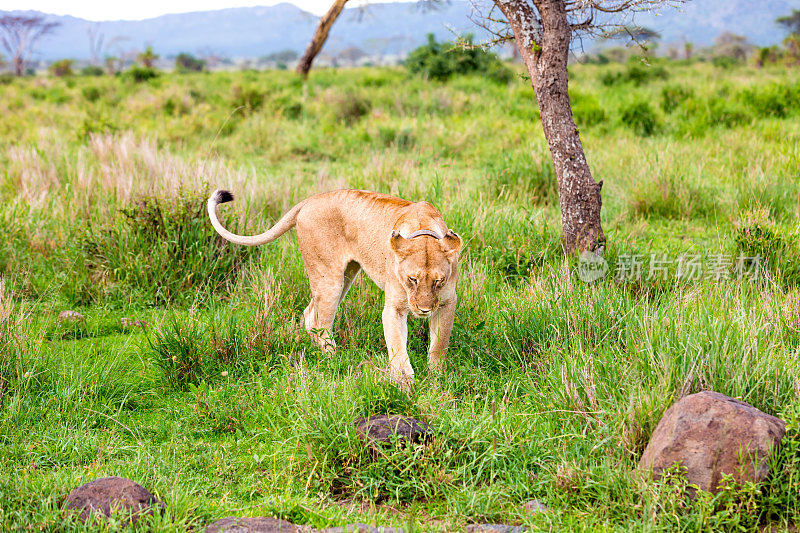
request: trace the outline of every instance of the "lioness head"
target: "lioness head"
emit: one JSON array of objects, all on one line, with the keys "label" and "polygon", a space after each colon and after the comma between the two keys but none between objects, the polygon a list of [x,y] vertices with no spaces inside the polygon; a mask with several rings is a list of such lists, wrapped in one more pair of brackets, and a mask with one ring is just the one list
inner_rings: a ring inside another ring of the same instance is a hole
[{"label": "lioness head", "polygon": [[395,271],[399,281],[406,291],[409,306],[413,314],[420,317],[428,316],[438,308],[443,291],[449,296],[454,290],[458,255],[462,246],[462,239],[451,230],[441,240],[427,235],[414,238],[405,238],[398,232],[393,232],[389,242],[395,257]]}]

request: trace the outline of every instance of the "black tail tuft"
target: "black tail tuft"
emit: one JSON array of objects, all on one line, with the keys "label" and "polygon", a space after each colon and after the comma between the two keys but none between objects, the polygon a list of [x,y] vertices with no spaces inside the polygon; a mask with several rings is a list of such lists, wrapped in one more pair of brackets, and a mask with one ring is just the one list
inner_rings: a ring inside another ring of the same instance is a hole
[{"label": "black tail tuft", "polygon": [[234,197],[232,193],[226,190],[217,190],[215,196],[216,203],[220,204],[230,202],[234,200]]}]

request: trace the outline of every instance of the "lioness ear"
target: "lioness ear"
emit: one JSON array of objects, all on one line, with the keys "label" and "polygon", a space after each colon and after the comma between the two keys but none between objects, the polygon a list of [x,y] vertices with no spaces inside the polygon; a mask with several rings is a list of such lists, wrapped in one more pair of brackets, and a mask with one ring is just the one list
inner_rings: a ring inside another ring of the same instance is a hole
[{"label": "lioness ear", "polygon": [[459,235],[454,232],[455,231],[450,230],[443,238],[444,247],[449,255],[457,255],[461,251],[462,245],[462,240]]},{"label": "lioness ear", "polygon": [[409,254],[410,248],[410,240],[403,237],[399,232],[393,231],[390,238],[390,246],[393,251],[399,256],[404,257]]}]

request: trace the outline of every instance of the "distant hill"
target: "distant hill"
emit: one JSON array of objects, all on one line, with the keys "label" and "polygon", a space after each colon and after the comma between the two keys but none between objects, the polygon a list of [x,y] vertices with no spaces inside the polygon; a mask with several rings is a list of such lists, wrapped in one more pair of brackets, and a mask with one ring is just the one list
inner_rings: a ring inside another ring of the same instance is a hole
[{"label": "distant hill", "polygon": [[[53,34],[42,40],[38,49],[38,58],[48,60],[63,58],[85,59],[89,57],[87,27],[93,23],[105,36],[106,44],[116,39],[106,52],[117,56],[121,52],[151,45],[159,55],[170,56],[183,52],[210,53],[226,57],[259,57],[288,48],[301,53],[313,32],[318,18],[287,2],[270,7],[235,8],[212,11],[167,15],[142,21],[110,21],[95,23],[69,16],[51,16],[61,24]],[[421,10],[416,3],[373,4],[363,9],[348,7],[332,30],[326,49],[331,54],[352,46],[360,48],[371,55],[403,54],[424,42],[427,33],[434,33],[439,39],[451,39],[454,34],[474,33],[479,39],[485,35],[471,22],[472,3],[454,0],[435,11]],[[661,31],[665,43],[686,39],[700,46],[709,45],[719,33],[726,30],[745,35],[760,46],[779,42],[785,36],[773,22],[776,18],[800,7],[800,0],[693,0],[679,10],[665,8],[659,16],[647,13],[637,15],[635,23]]]}]

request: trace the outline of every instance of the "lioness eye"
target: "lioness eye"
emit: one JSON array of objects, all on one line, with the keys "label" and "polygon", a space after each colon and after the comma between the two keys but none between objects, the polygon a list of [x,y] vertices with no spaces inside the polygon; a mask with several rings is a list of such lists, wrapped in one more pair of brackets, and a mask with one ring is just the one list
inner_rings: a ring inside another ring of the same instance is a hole
[{"label": "lioness eye", "polygon": [[415,284],[418,282],[417,278],[411,277],[408,278],[408,279],[410,283]]}]

